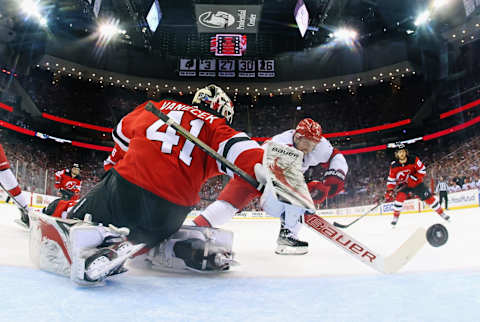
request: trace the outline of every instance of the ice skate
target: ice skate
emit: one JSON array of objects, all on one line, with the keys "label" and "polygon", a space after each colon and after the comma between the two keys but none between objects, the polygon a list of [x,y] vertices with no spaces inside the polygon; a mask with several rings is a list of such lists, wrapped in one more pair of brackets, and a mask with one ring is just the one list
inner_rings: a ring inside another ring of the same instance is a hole
[{"label": "ice skate", "polygon": [[308,253],[308,242],[303,241],[299,240],[293,235],[289,229],[285,228],[281,228],[277,241],[277,247],[274,253],[281,255],[302,255]]},{"label": "ice skate", "polygon": [[14,220],[15,222],[16,223],[22,227],[28,230],[29,228],[30,222],[28,214],[28,209],[20,208],[19,208],[21,215],[20,219],[16,219]]},{"label": "ice skate", "polygon": [[128,271],[123,266],[127,259],[144,247],[144,244],[134,245],[128,242],[123,242],[119,244],[115,244],[111,246],[97,249],[94,253],[85,259],[85,273],[84,277],[85,281],[97,283],[102,281],[109,276],[116,275]]},{"label": "ice skate", "polygon": [[451,222],[451,219],[449,215],[444,212],[443,211],[440,215],[439,213],[440,217],[441,217],[448,222]]},{"label": "ice skate", "polygon": [[391,223],[393,229],[394,228],[395,228],[397,223],[399,219],[399,218],[398,216],[394,216]]}]

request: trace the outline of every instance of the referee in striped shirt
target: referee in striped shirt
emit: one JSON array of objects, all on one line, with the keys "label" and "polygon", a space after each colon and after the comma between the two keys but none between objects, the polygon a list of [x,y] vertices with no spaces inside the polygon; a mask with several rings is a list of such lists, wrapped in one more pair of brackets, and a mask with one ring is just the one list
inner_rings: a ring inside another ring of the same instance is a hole
[{"label": "referee in striped shirt", "polygon": [[448,185],[446,180],[445,177],[441,177],[435,189],[438,194],[439,192],[439,203],[442,204],[442,200],[445,200],[445,209],[448,210]]}]

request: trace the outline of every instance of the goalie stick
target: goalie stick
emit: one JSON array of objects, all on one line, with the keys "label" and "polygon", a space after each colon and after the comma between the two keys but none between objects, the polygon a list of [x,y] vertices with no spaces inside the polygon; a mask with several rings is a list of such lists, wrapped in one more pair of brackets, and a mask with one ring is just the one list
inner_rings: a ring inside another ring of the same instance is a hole
[{"label": "goalie stick", "polygon": [[[304,220],[305,225],[319,234],[319,235],[328,240],[344,251],[365,264],[382,273],[393,273],[397,271],[412,259],[418,251],[422,248],[426,241],[426,230],[423,228],[419,228],[394,252],[390,255],[386,257],[372,250],[365,245],[357,241],[316,214],[311,214],[305,213]],[[220,162],[259,190],[261,190],[262,185],[244,171],[233,164],[219,154],[209,146],[196,137],[192,135],[184,128],[154,106],[150,101],[145,108],[174,129],[188,140],[195,144],[213,158]]]}]

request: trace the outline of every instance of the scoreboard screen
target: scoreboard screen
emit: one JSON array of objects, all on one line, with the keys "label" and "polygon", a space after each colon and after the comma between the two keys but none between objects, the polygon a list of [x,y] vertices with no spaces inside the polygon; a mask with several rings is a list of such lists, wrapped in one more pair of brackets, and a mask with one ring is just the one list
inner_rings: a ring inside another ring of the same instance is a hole
[{"label": "scoreboard screen", "polygon": [[218,58],[210,58],[206,59],[198,58],[181,58],[179,61],[179,76],[190,76],[213,77],[225,77],[232,78],[236,77],[243,78],[271,78],[275,77],[275,61],[272,59],[240,59]]},{"label": "scoreboard screen", "polygon": [[218,34],[212,38],[211,36],[210,49],[211,52],[215,53],[215,56],[241,56],[245,53],[247,44],[247,40],[246,35],[232,34]]}]

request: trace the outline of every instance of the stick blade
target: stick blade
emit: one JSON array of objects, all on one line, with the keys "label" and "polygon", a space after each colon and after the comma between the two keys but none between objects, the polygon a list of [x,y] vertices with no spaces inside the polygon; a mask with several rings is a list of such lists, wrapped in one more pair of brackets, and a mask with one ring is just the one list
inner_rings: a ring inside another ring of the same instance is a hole
[{"label": "stick blade", "polygon": [[333,222],[333,225],[340,228],[345,228],[349,227],[348,223],[347,225],[345,225],[335,222]]},{"label": "stick blade", "polygon": [[426,232],[425,228],[418,228],[396,251],[384,260],[384,264],[383,273],[395,273],[412,259],[423,246],[426,242]]}]

